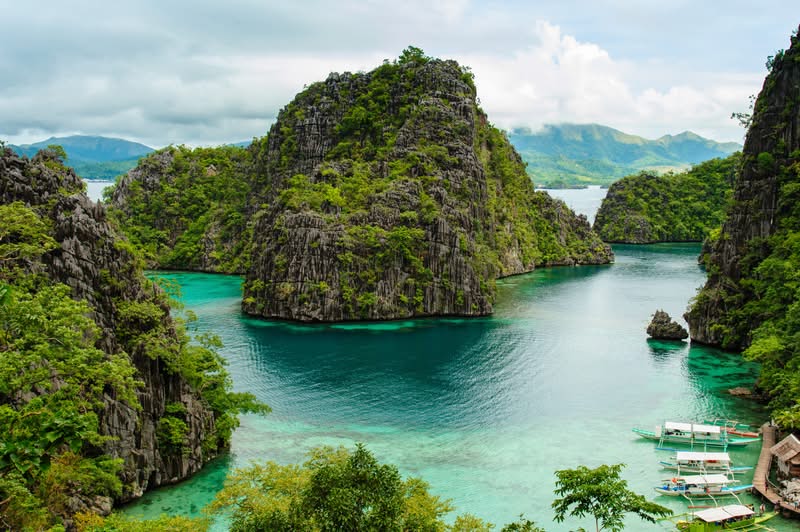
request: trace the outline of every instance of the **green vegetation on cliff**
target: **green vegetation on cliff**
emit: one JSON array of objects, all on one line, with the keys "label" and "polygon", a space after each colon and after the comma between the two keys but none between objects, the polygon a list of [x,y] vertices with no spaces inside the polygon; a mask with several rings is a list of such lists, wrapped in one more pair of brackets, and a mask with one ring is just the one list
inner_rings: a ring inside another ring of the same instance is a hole
[{"label": "green vegetation on cliff", "polygon": [[[233,146],[191,149],[183,146],[172,146],[155,152],[140,160],[139,164],[125,176],[120,177],[106,198],[111,200],[109,212],[121,230],[136,247],[142,250],[149,266],[155,268],[197,270],[242,274],[248,267],[252,227],[248,223],[252,209],[247,204],[252,192],[248,177],[251,173],[251,152],[244,148]],[[251,149],[257,150],[261,144],[257,140]]]},{"label": "green vegetation on cliff", "polygon": [[[40,530],[72,521],[77,512],[108,512],[113,501],[132,497],[131,493],[146,487],[139,484],[138,477],[159,468],[146,460],[148,451],[165,463],[179,464],[190,455],[202,464],[227,446],[240,410],[267,411],[251,395],[230,393],[231,382],[212,337],[191,342],[182,324],[170,318],[168,296],[142,274],[141,265],[128,243],[109,233],[101,211],[80,193],[83,183],[63,165],[56,150],[43,150],[31,160],[14,157],[9,149],[0,152],[0,220],[0,378],[0,528],[14,530]],[[85,255],[76,233],[98,254],[74,263],[74,254]],[[157,440],[150,449],[141,427],[149,422],[155,429]],[[171,399],[162,412],[151,410],[159,404],[155,396]]]},{"label": "green vegetation on cliff", "polygon": [[609,189],[596,216],[594,229],[605,242],[644,243],[679,241],[702,241],[725,220],[726,207],[731,199],[734,176],[740,161],[740,154],[735,154],[723,159],[714,159],[697,165],[685,173],[657,175],[643,173],[626,177],[614,183]]},{"label": "green vegetation on cliff", "polygon": [[762,363],[758,386],[771,397],[774,418],[786,428],[800,429],[800,287],[800,150],[800,40],[796,31],[792,36],[790,50],[778,52],[768,63],[770,72],[756,101],[742,156],[742,170],[737,176],[729,215],[721,230],[713,235],[704,258],[709,277],[705,287],[700,291],[687,315],[693,339],[731,349],[744,349],[745,357]]}]

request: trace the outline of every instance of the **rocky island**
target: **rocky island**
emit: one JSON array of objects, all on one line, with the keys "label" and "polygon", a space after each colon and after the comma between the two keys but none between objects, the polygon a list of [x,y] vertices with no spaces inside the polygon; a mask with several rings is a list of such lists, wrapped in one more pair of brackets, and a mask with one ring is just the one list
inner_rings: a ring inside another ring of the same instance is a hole
[{"label": "rocky island", "polygon": [[284,108],[269,133],[267,148],[260,153],[255,165],[263,210],[256,215],[252,260],[245,284],[243,310],[252,315],[308,321],[386,319],[438,315],[476,316],[491,313],[496,278],[526,272],[540,266],[608,263],[612,252],[591,230],[585,218],[578,217],[562,203],[534,189],[521,160],[503,133],[492,126],[478,105],[471,73],[454,62],[428,58],[412,47],[395,62],[387,62],[370,73],[332,74],[323,82],[313,83]]},{"label": "rocky island", "polygon": [[679,341],[688,338],[688,332],[678,323],[671,318],[669,314],[662,310],[657,310],[647,328],[647,334],[652,338],[658,340],[672,340]]},{"label": "rocky island", "polygon": [[592,231],[585,217],[576,216],[564,203],[535,190],[522,161],[501,131],[493,127],[478,105],[472,74],[455,62],[432,59],[412,46],[398,59],[367,73],[331,74],[325,81],[311,84],[281,111],[269,134],[246,149],[232,147],[198,150],[171,147],[150,155],[120,181],[111,196],[113,216],[133,242],[144,249],[152,267],[246,273],[242,309],[250,315],[305,321],[377,320],[436,315],[478,316],[492,313],[496,278],[527,272],[541,266],[609,263],[613,252]]}]

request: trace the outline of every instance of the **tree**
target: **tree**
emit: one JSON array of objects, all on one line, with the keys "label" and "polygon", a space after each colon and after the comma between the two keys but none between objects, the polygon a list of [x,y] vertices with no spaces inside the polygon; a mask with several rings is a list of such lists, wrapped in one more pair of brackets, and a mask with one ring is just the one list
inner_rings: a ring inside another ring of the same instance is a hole
[{"label": "tree", "polygon": [[452,509],[449,503],[429,493],[427,483],[417,478],[402,480],[396,466],[380,464],[362,444],[357,444],[353,451],[340,448],[323,447],[312,449],[306,464],[282,466],[269,462],[238,470],[229,476],[222,491],[218,494],[208,511],[213,513],[226,511],[231,518],[231,530],[237,532],[264,530],[356,531],[388,530],[393,531],[407,530],[446,531],[446,526],[441,517]]},{"label": "tree", "polygon": [[426,56],[423,50],[417,47],[413,46],[409,46],[403,50],[400,56],[398,63],[402,65],[408,63],[422,64],[426,63],[430,61],[430,57]]},{"label": "tree", "polygon": [[55,157],[63,164],[68,158],[68,156],[65,150],[61,145],[55,144],[47,145],[46,150]]},{"label": "tree", "polygon": [[592,515],[595,519],[596,531],[605,530],[618,531],[624,529],[623,516],[627,513],[634,513],[644,520],[650,522],[655,522],[657,518],[672,514],[670,509],[649,501],[627,488],[627,482],[618,476],[625,464],[603,465],[591,470],[585,466],[580,466],[576,469],[568,469],[556,471],[557,480],[554,492],[559,498],[552,503],[555,513],[555,522],[563,522],[567,514],[578,517]]},{"label": "tree", "polygon": [[536,526],[535,522],[531,521],[527,519],[521,514],[518,520],[514,522],[508,524],[504,526],[501,530],[501,532],[546,532],[541,528]]}]

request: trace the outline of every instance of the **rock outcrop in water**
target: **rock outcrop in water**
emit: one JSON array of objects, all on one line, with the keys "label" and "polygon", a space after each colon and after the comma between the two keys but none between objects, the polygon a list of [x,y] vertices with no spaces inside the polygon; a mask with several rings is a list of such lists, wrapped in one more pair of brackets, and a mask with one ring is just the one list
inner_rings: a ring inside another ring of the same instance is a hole
[{"label": "rock outcrop in water", "polygon": [[679,341],[688,338],[688,332],[679,324],[671,318],[669,314],[662,310],[657,310],[647,328],[647,333],[651,338],[659,340],[675,340]]},{"label": "rock outcrop in water", "polygon": [[[34,262],[17,261],[26,272],[14,274],[23,287],[28,275],[44,275],[53,283],[63,283],[70,287],[74,298],[87,301],[101,333],[97,346],[108,354],[123,354],[129,358],[141,383],[136,393],[139,406],[118,399],[111,389],[105,391],[98,411],[99,433],[109,437],[97,451],[122,460],[123,490],[118,502],[140,496],[146,490],[183,479],[197,471],[226,444],[226,435],[219,432],[220,415],[226,415],[225,425],[232,421],[224,412],[215,410],[188,380],[186,374],[202,379],[203,371],[193,373],[177,363],[190,367],[201,363],[184,350],[186,339],[169,316],[169,307],[162,291],[142,276],[139,260],[132,252],[129,244],[119,238],[106,220],[105,206],[93,203],[83,192],[83,182],[72,170],[64,167],[54,152],[44,150],[31,159],[18,157],[10,150],[0,148],[0,205],[10,205],[15,202],[33,210],[46,225],[57,247]],[[64,512],[69,513],[84,509],[108,511],[111,501],[83,500],[78,496],[69,503]],[[181,430],[178,446],[165,442],[160,432],[167,417]],[[224,388],[208,382],[216,391],[225,394]],[[0,281],[11,279],[8,275],[0,275]],[[8,260],[1,265],[8,268]]]},{"label": "rock outcrop in water", "polygon": [[387,319],[434,315],[483,315],[492,312],[496,278],[526,272],[543,265],[602,264],[612,260],[612,252],[591,230],[585,218],[575,216],[563,203],[533,189],[523,164],[503,133],[492,127],[476,103],[476,93],[471,74],[454,62],[427,58],[417,49],[408,49],[396,63],[386,63],[370,73],[332,74],[323,82],[312,84],[281,111],[268,136],[268,146],[256,159],[258,192],[265,207],[255,218],[251,267],[245,284],[243,310],[252,315],[308,321]]}]

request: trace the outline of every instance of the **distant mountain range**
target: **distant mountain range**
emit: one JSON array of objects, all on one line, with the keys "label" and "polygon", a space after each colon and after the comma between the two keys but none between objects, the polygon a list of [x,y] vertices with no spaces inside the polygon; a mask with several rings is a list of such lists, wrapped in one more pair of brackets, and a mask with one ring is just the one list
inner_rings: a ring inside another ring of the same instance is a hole
[{"label": "distant mountain range", "polygon": [[609,127],[595,124],[564,124],[560,125],[546,125],[541,131],[533,132],[528,129],[515,129],[508,132],[509,139],[528,165],[528,171],[537,185],[554,187],[575,186],[594,184],[607,185],[623,176],[646,170],[662,172],[672,170],[683,170],[694,164],[718,157],[725,157],[742,148],[740,144],[732,142],[720,143],[687,131],[676,135],[666,135],[654,140],[628,134]]},{"label": "distant mountain range", "polygon": [[61,145],[67,154],[67,164],[75,169],[77,174],[87,179],[113,179],[118,175],[123,174],[134,167],[140,158],[154,151],[154,149],[142,144],[122,139],[97,136],[76,135],[64,137],[53,137],[36,143],[17,146],[9,144],[9,147],[21,155],[32,157],[37,151],[50,145]]},{"label": "distant mountain range", "polygon": [[[538,186],[567,187],[594,184],[607,185],[620,178],[644,170],[664,171],[685,169],[694,164],[710,159],[726,156],[742,148],[738,143],[719,143],[687,131],[678,135],[666,135],[654,140],[627,134],[609,127],[595,124],[545,125],[541,131],[533,132],[528,129],[515,129],[508,132],[509,139],[528,165],[528,172]],[[52,144],[62,145],[68,155],[67,164],[75,168],[78,175],[88,179],[113,179],[134,167],[140,158],[154,151],[152,147],[122,139],[97,136],[76,135],[64,137],[53,137],[37,143],[10,147],[20,154],[32,156],[40,149]],[[232,144],[236,146],[247,146],[252,141],[243,141]]]}]

